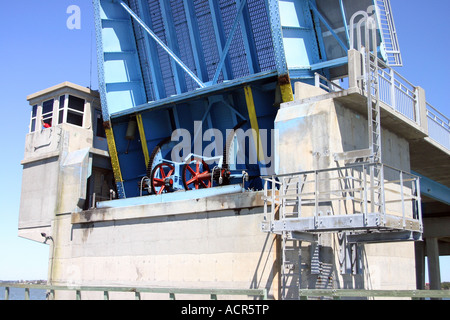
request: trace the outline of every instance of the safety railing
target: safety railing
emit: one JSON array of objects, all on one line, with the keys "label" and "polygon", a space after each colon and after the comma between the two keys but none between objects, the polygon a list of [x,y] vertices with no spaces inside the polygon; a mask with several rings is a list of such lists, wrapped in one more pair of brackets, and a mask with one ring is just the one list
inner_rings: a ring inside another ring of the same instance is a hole
[{"label": "safety railing", "polygon": [[[371,163],[359,163],[343,167],[310,171],[293,174],[265,177],[264,198],[264,205],[265,219],[262,226],[263,231],[277,233],[283,231],[314,232],[340,230],[367,229],[382,229],[409,230],[413,232],[422,233],[422,220],[419,177],[383,164]],[[380,180],[374,176],[373,172],[379,172]]]},{"label": "safety railing", "polygon": [[[419,111],[417,88],[411,83],[397,72],[386,64],[381,60],[377,58],[378,62],[378,72],[377,79],[379,86],[379,93],[380,101],[390,107],[397,112],[420,125],[419,114],[418,109]],[[372,60],[375,58],[372,54]]]},{"label": "safety railing", "polygon": [[428,129],[429,137],[440,144],[450,150],[450,119],[445,116],[436,109],[430,104],[427,101],[427,109]]},{"label": "safety railing", "polygon": [[[381,60],[377,58],[378,64],[378,71],[375,78],[373,66],[370,76],[377,81],[379,91],[378,93],[380,101],[393,110],[413,121],[420,126],[425,125],[421,123],[420,114],[420,110],[424,110],[425,106],[421,106],[417,87]],[[431,139],[450,150],[450,119],[444,115],[427,102],[426,107],[428,126],[428,134]],[[359,80],[358,85],[363,91],[365,88],[364,83]],[[375,88],[372,93],[375,99]],[[373,64],[375,57],[371,55]]]},{"label": "safety railing", "polygon": [[171,300],[176,300],[176,295],[200,295],[207,296],[212,300],[217,300],[219,296],[247,296],[258,298],[262,300],[268,300],[267,289],[213,289],[191,288],[167,288],[129,287],[107,287],[85,286],[65,286],[43,285],[27,284],[5,283],[0,283],[0,287],[5,287],[5,300],[10,300],[10,288],[21,288],[25,289],[24,298],[26,300],[30,300],[30,290],[48,290],[48,299],[50,300],[54,299],[56,291],[68,291],[75,292],[75,296],[76,300],[82,300],[83,292],[103,292],[103,300],[110,300],[110,293],[114,292],[121,293],[134,293],[135,300],[141,300],[142,296],[141,295],[145,293],[156,294],[167,294],[167,297]]},{"label": "safety railing", "polygon": [[318,73],[315,73],[315,86],[319,88],[323,89],[329,92],[333,92],[342,91],[344,90],[344,88],[329,80],[325,77]]},{"label": "safety railing", "polygon": [[299,289],[299,295],[301,299],[306,299],[309,297],[313,298],[324,297],[330,297],[335,299],[350,298],[384,298],[397,299],[402,298],[425,299],[450,299],[450,290],[364,290],[342,289]]}]

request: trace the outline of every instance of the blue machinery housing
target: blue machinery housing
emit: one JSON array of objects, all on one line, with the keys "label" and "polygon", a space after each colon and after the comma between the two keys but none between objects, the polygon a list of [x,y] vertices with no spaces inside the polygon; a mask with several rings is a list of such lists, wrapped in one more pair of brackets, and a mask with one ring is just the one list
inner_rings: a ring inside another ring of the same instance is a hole
[{"label": "blue machinery housing", "polygon": [[[103,116],[119,198],[129,198],[141,195],[143,179],[152,175],[154,169],[163,159],[171,161],[170,137],[175,130],[183,129],[190,133],[193,141],[199,137],[204,149],[214,140],[204,141],[208,130],[214,128],[222,133],[224,149],[214,151],[216,157],[228,152],[227,130],[240,128],[244,130],[253,129],[257,136],[263,128],[270,133],[280,103],[293,100],[293,83],[300,81],[313,84],[315,71],[332,80],[347,75],[347,52],[349,48],[349,25],[351,16],[362,9],[373,15],[376,7],[379,24],[379,56],[391,65],[400,65],[401,61],[388,1],[355,0],[94,0],[96,26],[99,80]],[[246,156],[245,164],[231,168],[224,154],[226,169],[239,173],[245,170],[250,176],[247,187],[261,188],[259,176],[268,171],[271,164],[263,161],[249,162],[251,152],[261,154],[249,145],[245,152]],[[172,167],[160,168],[162,177],[184,169]],[[157,188],[156,193],[169,190],[166,180]],[[195,164],[190,168],[201,174],[205,168],[195,168]],[[208,182],[204,179],[195,188],[204,187]],[[272,154],[268,142],[264,155]]]}]

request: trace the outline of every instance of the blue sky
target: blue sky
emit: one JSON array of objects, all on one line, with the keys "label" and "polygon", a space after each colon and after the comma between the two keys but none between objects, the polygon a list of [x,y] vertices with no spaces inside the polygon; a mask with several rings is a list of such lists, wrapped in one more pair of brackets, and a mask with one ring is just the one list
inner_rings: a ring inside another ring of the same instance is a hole
[{"label": "blue sky", "polygon": [[[17,227],[21,187],[22,167],[19,162],[23,159],[25,137],[28,132],[30,109],[26,99],[28,95],[65,81],[69,81],[86,87],[92,83],[92,88],[97,89],[94,24],[91,0],[22,0],[6,2],[0,12],[0,91],[4,122],[0,129],[2,158],[0,167],[2,180],[0,187],[0,280],[29,279],[46,279],[49,248],[45,245],[17,237]],[[450,29],[450,20],[447,15],[450,10],[450,1],[446,0],[421,1],[417,0],[391,0],[397,28],[404,64],[398,71],[412,83],[425,88],[428,101],[446,115],[450,117],[450,105],[447,101],[450,69],[448,54],[450,50],[450,41],[446,31]],[[69,30],[65,24],[69,16],[66,12],[69,5],[78,5],[81,9],[81,30]],[[443,281],[450,281],[450,258],[444,258],[441,267],[441,276]],[[90,71],[91,57],[93,69],[92,76]]]}]

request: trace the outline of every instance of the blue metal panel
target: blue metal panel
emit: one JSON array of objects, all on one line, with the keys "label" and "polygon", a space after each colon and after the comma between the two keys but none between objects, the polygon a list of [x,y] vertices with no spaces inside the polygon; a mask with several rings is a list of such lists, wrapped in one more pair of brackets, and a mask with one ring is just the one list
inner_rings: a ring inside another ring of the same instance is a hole
[{"label": "blue metal panel", "polygon": [[[163,85],[163,79],[162,72],[158,57],[157,45],[143,29],[139,26],[137,22],[133,20],[133,24],[134,28],[137,45],[140,53],[139,56],[145,84],[146,86],[147,97],[148,101],[159,100],[166,97],[165,88]],[[141,16],[144,22],[153,29],[153,25],[147,0],[139,0],[135,2],[135,6],[131,3],[131,9],[135,10],[136,13]],[[149,57],[155,57],[152,59]]]},{"label": "blue metal panel", "polygon": [[194,5],[192,0],[183,0],[184,5],[185,9],[186,23],[187,27],[188,27],[192,53],[195,63],[195,67],[199,76],[203,82],[208,82],[208,75],[206,66],[204,62],[205,61],[202,44],[201,42],[198,22],[196,18]]},{"label": "blue metal panel", "polygon": [[[308,0],[279,0],[280,9],[281,23],[283,31],[283,38],[286,54],[286,59],[289,69],[310,69],[310,66],[315,63],[320,62],[320,60],[312,18],[310,11],[311,9]],[[311,72],[311,78],[313,75]]]},{"label": "blue metal panel", "polygon": [[97,31],[101,33],[96,36],[100,38],[101,47],[98,51],[98,62],[103,66],[99,70],[99,85],[103,94],[102,100],[104,110],[107,110],[105,119],[109,119],[111,113],[118,112],[147,102],[135,40],[130,17],[118,4],[105,0],[94,1],[94,7],[96,7],[96,19]]}]

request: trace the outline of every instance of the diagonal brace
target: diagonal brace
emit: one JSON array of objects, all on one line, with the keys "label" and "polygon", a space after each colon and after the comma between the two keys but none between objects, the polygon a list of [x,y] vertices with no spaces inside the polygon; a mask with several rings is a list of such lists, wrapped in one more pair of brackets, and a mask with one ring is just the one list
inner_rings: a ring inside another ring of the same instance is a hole
[{"label": "diagonal brace", "polygon": [[214,77],[212,81],[212,84],[216,84],[218,80],[219,76],[227,55],[236,30],[241,16],[244,8],[247,2],[247,0],[243,0],[241,3],[235,19],[233,24],[232,29],[229,35],[221,56],[221,58],[216,70]]},{"label": "diagonal brace", "polygon": [[122,0],[118,0],[119,3],[141,26],[169,55],[196,83],[202,88],[207,87],[182,61],[156,34],[140,19],[138,15],[131,10]]},{"label": "diagonal brace", "polygon": [[328,22],[319,11],[315,5],[311,0],[309,0],[310,6],[316,14],[317,14],[319,18],[330,32],[344,50],[346,53],[349,49],[348,46],[342,41],[333,29]]}]

